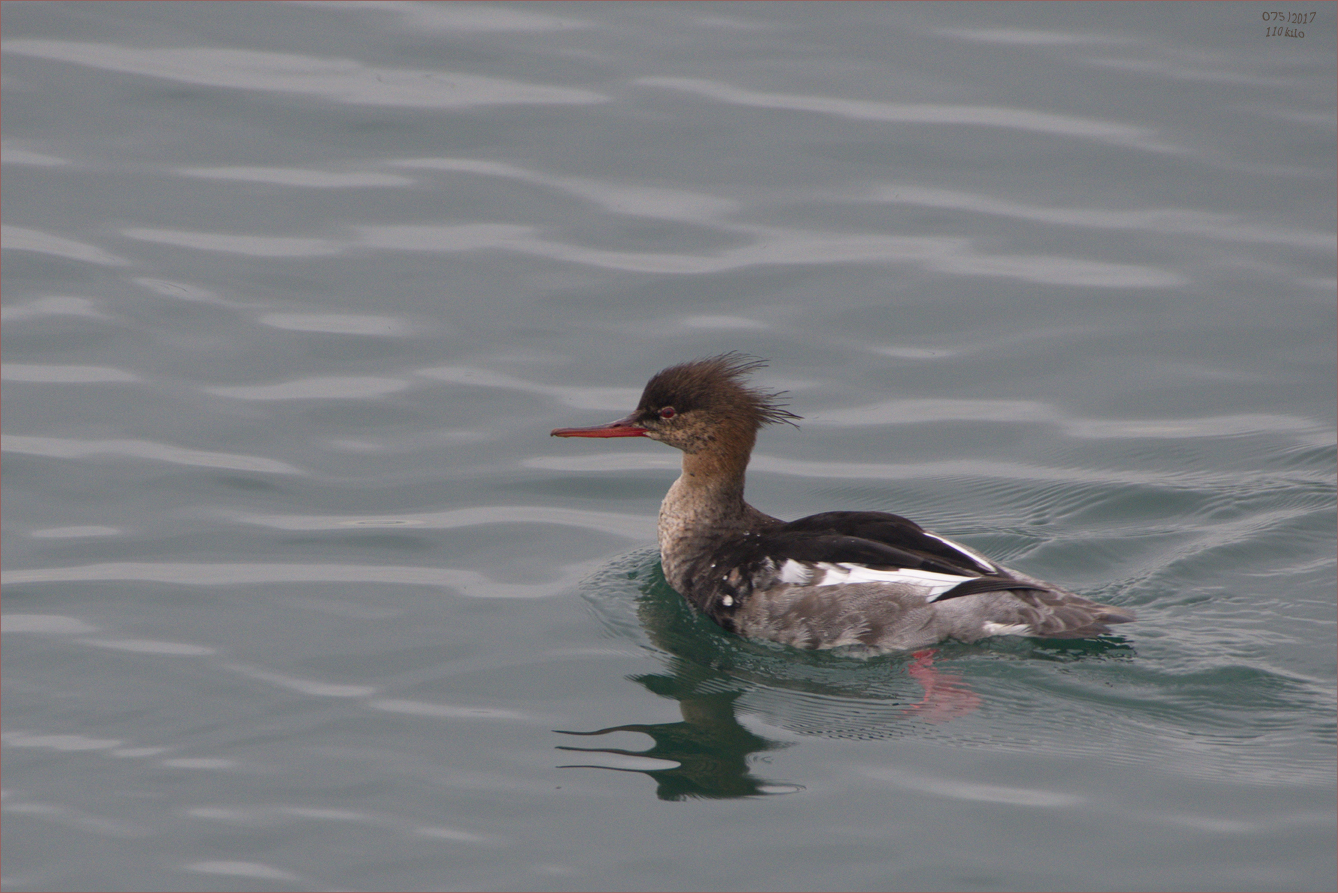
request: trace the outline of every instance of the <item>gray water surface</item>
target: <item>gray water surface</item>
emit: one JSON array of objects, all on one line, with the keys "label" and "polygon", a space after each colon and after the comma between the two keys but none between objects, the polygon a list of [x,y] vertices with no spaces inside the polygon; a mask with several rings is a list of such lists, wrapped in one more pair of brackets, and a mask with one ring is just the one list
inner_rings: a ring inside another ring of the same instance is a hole
[{"label": "gray water surface", "polygon": [[[1324,4],[3,3],[3,45],[3,875],[9,890],[887,890],[1335,890],[1335,240],[1335,12]],[[1042,578],[1139,613],[1118,637],[1084,643],[1005,639],[864,660],[739,641],[691,612],[660,576],[653,521],[678,455],[651,442],[552,440],[549,429],[616,419],[662,366],[734,349],[770,360],[758,383],[785,391],[801,425],[765,430],[748,479],[751,502],[785,519],[832,509],[893,510]],[[1315,14],[1302,36],[1267,35],[1271,10]]]}]

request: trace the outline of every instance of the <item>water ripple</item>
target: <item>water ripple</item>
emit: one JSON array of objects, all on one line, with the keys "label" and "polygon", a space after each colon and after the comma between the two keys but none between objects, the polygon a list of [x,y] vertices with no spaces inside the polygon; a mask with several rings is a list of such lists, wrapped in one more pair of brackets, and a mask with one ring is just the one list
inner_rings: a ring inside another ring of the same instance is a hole
[{"label": "water ripple", "polygon": [[389,529],[415,528],[438,529],[457,529],[493,524],[550,524],[585,529],[620,537],[641,540],[654,536],[654,522],[648,516],[530,505],[514,506],[482,506],[437,512],[393,516],[285,515],[262,515],[236,516],[239,521],[284,530]]},{"label": "water ripple", "polygon": [[373,11],[392,14],[399,18],[401,27],[414,33],[424,30],[455,33],[536,32],[562,31],[592,27],[589,22],[537,12],[534,6],[522,8],[465,3],[433,4],[429,5],[381,0],[301,0],[303,5],[324,7],[341,12],[350,9]]},{"label": "water ripple", "polygon": [[0,451],[36,455],[50,458],[81,459],[105,455],[157,461],[180,465],[277,474],[305,474],[299,469],[281,461],[259,457],[188,449],[150,441],[132,440],[86,440],[67,438],[9,435],[0,435]]},{"label": "water ripple", "polygon": [[750,107],[809,112],[851,119],[901,123],[962,125],[1016,129],[1028,132],[1087,140],[1144,151],[1184,155],[1188,151],[1156,139],[1153,131],[1146,128],[1094,119],[997,106],[964,106],[897,103],[754,91],[702,79],[654,77],[636,79],[637,84],[686,92],[725,103]]},{"label": "water ripple", "polygon": [[873,404],[823,411],[810,417],[807,422],[817,426],[856,427],[950,421],[993,422],[1034,424],[1040,422],[1055,424],[1074,437],[1097,439],[1120,438],[1162,438],[1216,437],[1249,435],[1292,435],[1315,445],[1335,442],[1332,426],[1305,417],[1264,413],[1237,414],[1194,418],[1179,417],[1171,419],[1094,419],[1074,418],[1052,404],[1031,400],[937,399],[933,400],[895,399]]},{"label": "water ripple", "polygon": [[608,182],[589,178],[556,176],[510,164],[488,160],[465,158],[422,158],[391,161],[392,165],[405,168],[455,172],[510,179],[537,185],[585,200],[610,213],[696,224],[714,223],[740,209],[739,202],[719,196],[668,188]]},{"label": "water ripple", "polygon": [[1098,208],[1055,208],[993,198],[984,195],[951,190],[920,187],[909,184],[883,184],[871,191],[865,201],[960,211],[1042,223],[1065,227],[1139,231],[1154,234],[1201,236],[1222,241],[1264,244],[1285,244],[1303,248],[1333,250],[1335,234],[1280,227],[1268,227],[1244,223],[1239,215],[1234,215],[1174,208],[1159,208],[1135,210],[1113,210]]},{"label": "water ripple", "polygon": [[[674,455],[658,451],[638,453],[624,451],[566,456],[534,456],[523,460],[521,465],[526,468],[549,471],[570,472],[612,472],[642,470],[678,470],[682,461]],[[757,466],[756,458],[750,467],[755,470]]]},{"label": "water ripple", "polygon": [[258,322],[264,325],[285,330],[317,333],[384,337],[409,335],[413,330],[408,323],[395,317],[362,314],[306,313],[272,313],[261,316]]},{"label": "water ripple", "polygon": [[352,809],[339,809],[283,805],[227,805],[223,806],[199,806],[188,809],[186,814],[192,818],[252,827],[267,827],[297,819],[322,822],[357,823],[413,835],[473,844],[493,844],[502,842],[493,836],[450,827],[426,826],[392,815]]},{"label": "water ripple", "polygon": [[182,866],[185,870],[205,874],[244,878],[262,881],[279,881],[291,883],[305,884],[309,880],[299,875],[261,863],[246,861],[228,860],[226,861],[204,861],[186,864]]},{"label": "water ripple", "polygon": [[1011,27],[993,28],[934,28],[932,33],[945,37],[964,41],[1015,46],[1080,46],[1103,45],[1127,42],[1128,38],[1120,38],[1108,35],[1086,34],[1054,30],[1026,29]]},{"label": "water ripple", "polygon": [[76,383],[81,384],[140,381],[140,377],[133,373],[111,367],[93,366],[3,363],[0,367],[0,379],[17,382],[52,383]]},{"label": "water ripple", "polygon": [[305,695],[326,698],[363,698],[374,694],[378,691],[377,687],[360,685],[334,684],[302,679],[252,666],[234,663],[223,665],[225,669],[246,677]]},{"label": "water ripple", "polygon": [[371,376],[355,377],[325,376],[264,385],[208,387],[205,391],[219,396],[242,400],[263,401],[321,399],[369,399],[404,390],[411,385],[407,380]]},{"label": "water ripple", "polygon": [[31,633],[61,635],[76,635],[95,632],[97,628],[77,618],[62,615],[18,614],[11,613],[0,615],[0,633]]},{"label": "water ripple", "polygon": [[151,277],[140,277],[132,281],[157,294],[171,299],[212,305],[236,309],[241,305],[219,297],[207,289],[188,283]]},{"label": "water ripple", "polygon": [[19,164],[43,167],[63,167],[72,164],[70,160],[56,156],[31,151],[19,148],[12,140],[0,140],[0,163],[7,164]]},{"label": "water ripple", "polygon": [[413,185],[414,181],[405,176],[369,171],[333,172],[309,169],[244,167],[222,168],[185,168],[177,170],[180,175],[206,179],[212,179],[291,186],[303,188],[326,188],[401,187]]},{"label": "water ripple", "polygon": [[210,647],[184,643],[137,639],[83,639],[85,644],[108,649],[139,653],[166,655],[200,656],[212,654],[216,651]]},{"label": "water ripple", "polygon": [[7,250],[19,250],[54,255],[77,261],[109,266],[130,266],[131,262],[121,257],[88,244],[32,229],[8,225],[0,225],[0,248]]},{"label": "water ripple", "polygon": [[519,721],[538,724],[546,721],[541,717],[503,708],[464,706],[400,699],[379,699],[370,701],[366,705],[372,708],[388,712],[431,717],[453,719]]},{"label": "water ripple", "polygon": [[628,388],[598,387],[579,387],[537,383],[472,366],[444,366],[424,368],[416,371],[418,375],[435,380],[476,387],[500,388],[551,397],[566,405],[582,409],[614,410],[634,405],[640,394],[639,390]]},{"label": "water ripple", "polygon": [[120,819],[110,819],[73,807],[59,804],[17,800],[11,797],[6,797],[0,809],[7,813],[37,817],[87,833],[114,838],[140,838],[149,836],[154,832],[145,826]]},{"label": "water ripple", "polygon": [[[499,162],[462,158],[402,160],[397,165],[507,178],[536,183],[591,201],[605,211],[716,227],[721,235],[721,249],[712,252],[684,253],[615,250],[554,240],[533,226],[503,223],[383,225],[353,227],[354,239],[217,233],[137,227],[122,229],[123,236],[143,241],[256,257],[311,257],[337,255],[356,249],[455,253],[500,250],[604,269],[673,275],[699,275],[770,266],[846,264],[850,263],[913,264],[943,274],[1010,278],[1033,283],[1103,288],[1173,288],[1188,282],[1182,275],[1150,266],[1061,256],[984,253],[965,238],[945,236],[905,236],[875,232],[833,232],[725,222],[722,218],[738,209],[734,201],[684,191],[607,183],[587,178],[557,177]],[[922,189],[921,201],[938,194]]]},{"label": "water ripple", "polygon": [[340,243],[324,239],[226,234],[143,228],[126,228],[120,234],[128,238],[160,244],[255,257],[283,257],[287,258],[329,256],[341,253],[344,249]]},{"label": "water ripple", "polygon": [[3,41],[4,52],[177,82],[223,88],[313,96],[329,101],[389,108],[400,107],[458,109],[517,104],[548,105],[586,105],[608,101],[606,96],[591,90],[530,84],[484,76],[442,71],[383,68],[365,65],[355,60],[249,50],[202,47],[163,49],[63,40],[19,39]]},{"label": "water ripple", "polygon": [[103,525],[75,525],[71,526],[37,529],[32,530],[29,535],[34,538],[48,538],[55,539],[78,538],[119,535],[123,532],[119,528]]},{"label": "water ripple", "polygon": [[113,562],[58,568],[37,568],[6,570],[2,579],[9,585],[66,582],[138,581],[193,586],[322,583],[376,583],[450,588],[466,596],[486,598],[542,598],[568,591],[600,562],[588,561],[554,568],[546,582],[534,584],[501,583],[477,571],[436,567],[302,563],[229,563]]},{"label": "water ripple", "polygon": [[45,296],[23,304],[6,306],[0,309],[0,321],[13,322],[55,316],[79,316],[108,319],[108,315],[96,309],[96,302],[91,299],[71,296]]},{"label": "water ripple", "polygon": [[879,766],[854,766],[855,770],[871,778],[890,783],[898,787],[942,797],[980,802],[1039,808],[1058,808],[1075,806],[1087,799],[1077,795],[1027,788],[1020,788],[930,776]]},{"label": "water ripple", "polygon": [[450,252],[499,249],[604,269],[668,275],[706,275],[765,266],[913,263],[936,272],[970,276],[1004,277],[1034,283],[1103,288],[1173,288],[1188,282],[1178,274],[1141,265],[1095,261],[1061,256],[983,254],[973,249],[970,240],[957,237],[913,237],[871,233],[837,233],[754,226],[752,243],[710,254],[620,251],[582,246],[542,238],[533,227],[504,224],[474,224],[470,225],[388,225],[356,228],[364,245],[388,250]]}]

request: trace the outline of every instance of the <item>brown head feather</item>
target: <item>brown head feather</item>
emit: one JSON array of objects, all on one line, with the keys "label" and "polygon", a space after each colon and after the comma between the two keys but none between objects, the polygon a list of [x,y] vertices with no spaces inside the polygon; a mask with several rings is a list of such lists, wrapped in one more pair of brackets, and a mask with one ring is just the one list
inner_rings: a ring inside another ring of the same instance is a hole
[{"label": "brown head feather", "polygon": [[748,374],[766,365],[766,361],[737,352],[731,352],[717,356],[700,359],[664,369],[649,380],[638,405],[638,412],[658,413],[663,407],[673,407],[676,412],[703,411],[743,423],[755,430],[766,424],[781,423],[793,424],[802,417],[785,410],[787,404],[780,402],[786,392],[771,392],[749,386],[746,382]]}]

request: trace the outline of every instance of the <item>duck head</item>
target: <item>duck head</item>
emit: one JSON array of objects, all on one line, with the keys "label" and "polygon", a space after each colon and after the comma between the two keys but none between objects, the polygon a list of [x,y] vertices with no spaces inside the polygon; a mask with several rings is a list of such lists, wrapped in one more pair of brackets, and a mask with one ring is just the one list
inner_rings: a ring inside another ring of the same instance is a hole
[{"label": "duck head", "polygon": [[650,378],[635,410],[625,417],[603,425],[581,428],[557,428],[550,435],[562,437],[645,437],[670,445],[690,455],[708,453],[741,456],[745,465],[760,426],[780,422],[792,424],[801,417],[787,411],[778,400],[784,395],[750,387],[746,381],[748,374],[766,364],[761,360],[733,352],[670,367]]}]

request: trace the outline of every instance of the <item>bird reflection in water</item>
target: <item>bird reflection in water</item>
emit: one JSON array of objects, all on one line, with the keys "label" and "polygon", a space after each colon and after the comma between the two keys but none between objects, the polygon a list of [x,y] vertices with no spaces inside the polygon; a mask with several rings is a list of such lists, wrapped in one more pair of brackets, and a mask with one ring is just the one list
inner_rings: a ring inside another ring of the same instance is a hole
[{"label": "bird reflection in water", "polygon": [[[675,658],[675,674],[648,674],[630,677],[655,694],[678,700],[683,721],[653,724],[627,724],[586,732],[556,730],[567,735],[587,737],[634,731],[649,736],[654,744],[645,750],[558,745],[558,749],[571,752],[652,759],[674,764],[660,768],[632,768],[591,764],[568,764],[558,768],[598,768],[646,774],[656,782],[658,799],[674,801],[688,799],[723,799],[789,793],[804,790],[801,785],[771,781],[753,774],[753,764],[762,760],[754,756],[789,746],[787,742],[768,739],[746,728],[737,718],[736,703],[745,690],[699,691],[704,669]],[[979,707],[980,699],[957,674],[943,673],[933,666],[933,648],[915,653],[905,672],[924,688],[922,700],[899,711],[901,717],[929,723],[943,723],[967,714]]]},{"label": "bird reflection in water", "polygon": [[904,711],[905,716],[914,716],[928,723],[946,722],[966,715],[976,710],[980,704],[980,698],[964,681],[960,675],[941,672],[934,667],[933,660],[935,649],[927,649],[913,653],[914,660],[907,666],[907,673],[924,688],[924,695],[921,701]]},{"label": "bird reflection in water", "polygon": [[[643,752],[622,749],[558,746],[559,750],[656,759],[678,764],[656,769],[637,769],[574,763],[560,768],[600,768],[643,773],[656,781],[658,797],[663,800],[722,799],[801,791],[801,786],[773,783],[752,774],[751,756],[789,746],[757,735],[740,724],[735,713],[735,702],[742,691],[678,696],[683,722],[621,725],[591,732],[561,732],[568,735],[595,736],[618,732],[639,732],[650,736],[654,744]],[[676,697],[674,690],[683,684],[681,677],[651,674],[632,677],[654,693]]]}]

